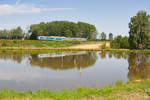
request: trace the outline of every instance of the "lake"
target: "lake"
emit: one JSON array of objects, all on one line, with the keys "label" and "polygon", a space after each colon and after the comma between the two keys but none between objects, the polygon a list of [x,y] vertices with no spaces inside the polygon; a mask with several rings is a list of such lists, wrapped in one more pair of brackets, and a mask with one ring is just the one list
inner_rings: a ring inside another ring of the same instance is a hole
[{"label": "lake", "polygon": [[34,91],[42,89],[52,90],[55,91],[59,91],[65,89],[74,89],[80,87],[78,86],[90,87],[94,87],[101,88],[109,84],[113,84],[118,80],[122,80],[120,81],[126,82],[135,78],[140,78],[144,79],[150,77],[150,53],[141,53],[111,52],[101,52],[103,51],[95,52],[88,52],[84,51],[76,52],[58,52],[38,51],[34,51],[30,52],[26,51],[0,51],[0,89],[10,89],[22,91],[32,90]]}]

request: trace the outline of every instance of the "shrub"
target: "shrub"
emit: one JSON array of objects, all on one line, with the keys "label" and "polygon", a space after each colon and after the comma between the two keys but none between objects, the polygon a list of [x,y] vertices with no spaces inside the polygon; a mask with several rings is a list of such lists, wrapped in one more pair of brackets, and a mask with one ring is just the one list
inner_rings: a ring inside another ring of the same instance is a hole
[{"label": "shrub", "polygon": [[7,45],[7,43],[3,42],[2,45],[2,47],[6,47]]}]

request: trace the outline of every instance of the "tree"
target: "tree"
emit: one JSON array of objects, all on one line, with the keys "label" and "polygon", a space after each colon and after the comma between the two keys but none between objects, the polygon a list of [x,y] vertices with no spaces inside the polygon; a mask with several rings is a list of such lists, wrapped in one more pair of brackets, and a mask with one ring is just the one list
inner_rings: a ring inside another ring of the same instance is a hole
[{"label": "tree", "polygon": [[3,29],[5,30],[0,30],[0,39],[20,39],[24,36],[23,33],[23,29],[22,31],[21,27],[19,27],[9,30]]},{"label": "tree", "polygon": [[71,31],[68,29],[64,31],[64,35],[67,37],[72,37],[72,31]]},{"label": "tree", "polygon": [[37,36],[37,32],[35,31],[33,31],[30,37],[31,40],[36,40],[38,35]]},{"label": "tree", "polygon": [[129,48],[129,44],[128,39],[130,39],[126,36],[122,37],[124,36],[119,35],[118,36],[114,38],[115,39],[111,41],[111,47],[114,48],[120,49],[120,48],[124,49],[128,49]]},{"label": "tree", "polygon": [[33,33],[35,30],[37,33],[37,35],[46,36],[58,36],[73,37],[79,37],[84,38],[91,39],[95,38],[96,40],[97,32],[96,27],[93,25],[87,23],[81,22],[76,23],[67,21],[51,21],[53,22],[48,22],[46,23],[42,22],[39,24],[34,24],[30,26],[30,31]]},{"label": "tree", "polygon": [[21,39],[23,36],[23,29],[22,31],[21,27],[17,27],[16,29],[13,29],[13,34],[12,32],[13,36],[12,38],[15,39]]},{"label": "tree", "polygon": [[113,34],[111,33],[109,33],[109,40],[112,41],[113,39]]},{"label": "tree", "polygon": [[103,31],[100,36],[100,38],[102,41],[106,40],[106,35]]},{"label": "tree", "polygon": [[149,18],[150,20],[150,15],[149,15],[144,11],[139,11],[136,16],[134,16],[132,17],[130,22],[129,25],[130,30],[129,33],[129,44],[131,49],[145,49],[150,48],[150,23]]},{"label": "tree", "polygon": [[94,39],[96,39],[97,35],[97,31],[95,26],[84,22],[78,22],[77,24],[79,28],[79,36],[83,38]]}]

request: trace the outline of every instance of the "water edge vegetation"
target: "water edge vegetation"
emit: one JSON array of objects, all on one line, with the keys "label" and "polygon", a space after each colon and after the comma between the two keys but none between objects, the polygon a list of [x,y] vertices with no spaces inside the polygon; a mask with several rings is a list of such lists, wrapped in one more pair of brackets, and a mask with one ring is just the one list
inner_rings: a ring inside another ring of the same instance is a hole
[{"label": "water edge vegetation", "polygon": [[90,88],[80,87],[77,89],[76,90],[66,89],[62,91],[52,91],[46,90],[32,91],[30,90],[25,92],[21,92],[13,90],[6,90],[8,89],[2,90],[0,92],[0,99],[9,100],[17,100],[21,99],[24,100],[29,99],[27,100],[33,99],[31,100],[38,99],[36,100],[44,99],[49,100],[47,99],[54,100],[117,100],[126,100],[124,99],[131,100],[149,100],[150,98],[150,79],[141,80],[139,79],[135,79],[126,83],[122,83],[121,81],[118,81],[114,84],[116,85],[111,85],[105,86],[105,87],[101,89],[95,88]]}]

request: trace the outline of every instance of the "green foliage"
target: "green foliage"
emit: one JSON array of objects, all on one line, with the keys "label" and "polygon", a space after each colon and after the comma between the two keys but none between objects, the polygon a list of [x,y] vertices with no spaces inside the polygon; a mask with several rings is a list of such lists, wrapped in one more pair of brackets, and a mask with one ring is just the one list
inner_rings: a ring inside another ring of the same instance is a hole
[{"label": "green foliage", "polygon": [[26,34],[24,38],[26,39],[24,40],[30,40],[30,37],[32,37],[28,34]]},{"label": "green foliage", "polygon": [[7,29],[1,30],[0,31],[0,39],[21,39],[23,36],[23,29],[22,31],[21,27],[17,27],[16,29],[6,30]]},{"label": "green foliage", "polygon": [[98,39],[88,39],[88,41],[93,41],[100,42],[102,40]]},{"label": "green foliage", "polygon": [[3,42],[2,45],[2,47],[4,47],[8,46],[6,42]]},{"label": "green foliage", "polygon": [[100,36],[100,39],[103,41],[107,40],[106,39],[106,35],[103,31]]},{"label": "green foliage", "polygon": [[104,49],[106,49],[106,41],[102,46],[101,48]]},{"label": "green foliage", "polygon": [[150,15],[149,15],[144,11],[139,11],[136,16],[134,16],[132,17],[130,22],[129,25],[130,30],[129,33],[129,44],[131,49],[146,49],[150,48],[150,22],[149,18],[150,20]]},{"label": "green foliage", "polygon": [[6,47],[31,47],[29,46],[36,47],[66,47],[75,45],[83,43],[79,41],[46,41],[32,40],[1,40],[0,43],[1,41],[1,46]]},{"label": "green foliage", "polygon": [[36,35],[39,36],[58,36],[73,37],[78,37],[91,39],[95,39],[97,35],[97,31],[95,26],[87,23],[81,22],[76,23],[67,21],[51,21],[53,22],[48,22],[46,23],[42,22],[39,24],[32,24],[30,27],[30,32],[32,32],[31,38],[32,37]]},{"label": "green foliage", "polygon": [[[141,96],[145,95],[149,96],[150,92],[150,79],[145,79],[147,80],[141,80],[141,82],[136,82],[136,80],[133,80],[127,83],[122,83],[121,81],[117,81],[115,86],[111,85],[107,86],[102,89],[94,88],[89,88],[79,87],[78,89],[74,90],[66,89],[62,91],[53,91],[45,90],[33,91],[29,90],[29,91],[22,92],[11,90],[1,90],[0,93],[0,99],[10,98],[11,99],[18,99],[27,98],[32,99],[36,98],[41,99],[48,99],[48,98],[56,100],[79,100],[85,98],[91,99],[94,100],[90,97],[94,96],[96,100],[97,95],[98,97],[103,97],[108,99],[111,100],[113,99],[116,100],[116,96],[117,98],[119,94],[122,95],[128,93],[140,93]],[[127,96],[126,94],[125,96]]]},{"label": "green foliage", "polygon": [[112,41],[113,39],[113,34],[111,33],[109,33],[109,40]]},{"label": "green foliage", "polygon": [[35,31],[33,31],[30,37],[31,40],[36,40],[38,35],[37,36],[37,32]]},{"label": "green foliage", "polygon": [[121,49],[128,49],[129,48],[128,37],[126,36],[122,37],[124,36],[118,35],[119,36],[115,37],[113,41],[111,41],[111,46],[112,48]]}]

